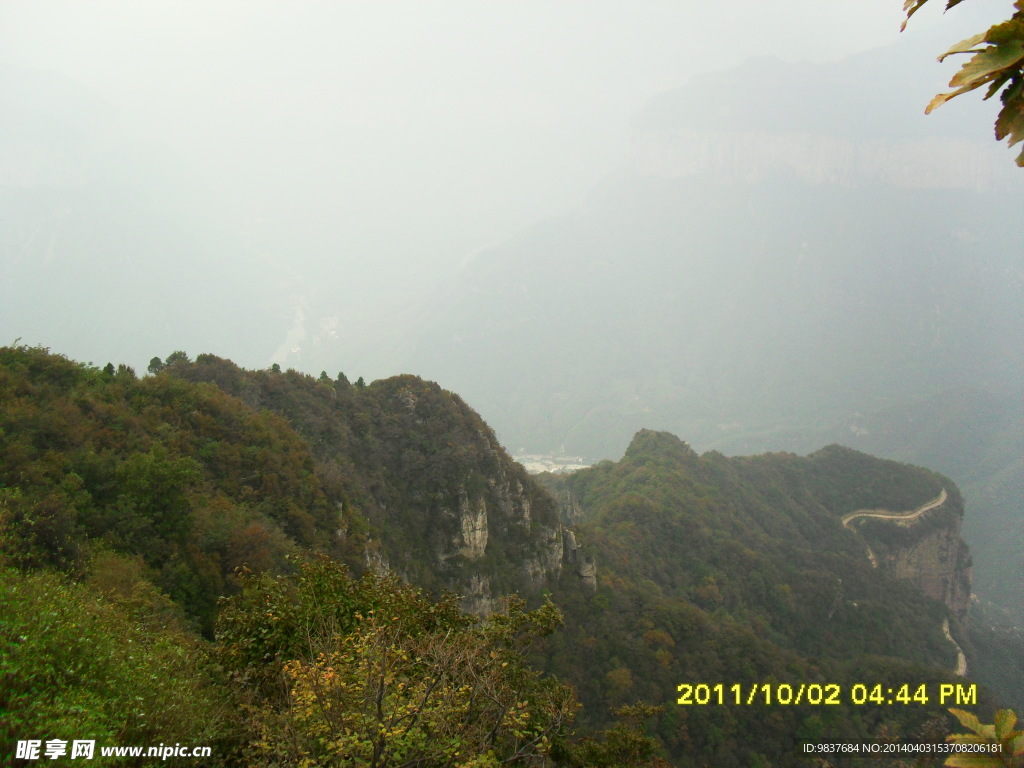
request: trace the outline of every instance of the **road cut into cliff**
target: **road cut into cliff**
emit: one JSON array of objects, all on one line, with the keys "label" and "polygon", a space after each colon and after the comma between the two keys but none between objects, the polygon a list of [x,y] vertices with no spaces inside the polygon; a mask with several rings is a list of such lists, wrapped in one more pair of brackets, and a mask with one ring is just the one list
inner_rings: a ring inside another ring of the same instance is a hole
[{"label": "road cut into cliff", "polygon": [[913,520],[925,513],[944,504],[947,499],[947,491],[943,488],[938,496],[934,499],[914,510],[900,512],[881,509],[870,510],[866,509],[859,510],[845,515],[841,518],[844,527],[849,528],[852,521],[859,518],[866,517],[888,519],[897,519],[901,521],[908,521]]},{"label": "road cut into cliff", "polygon": [[[947,491],[943,488],[938,496],[921,506],[913,510],[899,512],[882,509],[863,509],[844,515],[841,519],[844,527],[850,530],[852,521],[862,518],[874,518],[894,520],[901,522],[909,522],[917,519],[924,514],[943,505],[948,497]],[[966,657],[962,649],[951,635],[949,619],[943,621],[943,632],[945,637],[956,648],[957,660],[954,673],[959,676],[966,676],[967,666]],[[867,545],[867,554],[873,568],[878,568],[879,561],[871,547]]]},{"label": "road cut into cliff", "polygon": [[966,675],[967,667],[966,657],[961,647],[952,636],[950,632],[949,618],[943,620],[943,631],[946,638],[949,642],[953,644],[956,649],[957,655],[957,663],[954,671],[956,675],[963,677]]}]

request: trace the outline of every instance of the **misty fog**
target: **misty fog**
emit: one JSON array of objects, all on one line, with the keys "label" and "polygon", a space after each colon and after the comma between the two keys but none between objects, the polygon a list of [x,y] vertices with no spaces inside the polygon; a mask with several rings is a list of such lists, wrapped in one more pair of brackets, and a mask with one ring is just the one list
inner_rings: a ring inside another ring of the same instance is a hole
[{"label": "misty fog", "polygon": [[[373,377],[396,372],[353,357],[364,340],[483,251],[537,222],[578,208],[593,185],[629,160],[632,118],[650,98],[687,83],[694,74],[733,68],[751,57],[772,55],[791,62],[822,62],[895,41],[906,48],[907,73],[918,73],[922,106],[948,75],[931,57],[999,11],[999,4],[976,3],[945,17],[924,11],[901,38],[899,2],[841,3],[585,3],[218,3],[0,3],[0,79],[4,268],[0,329],[8,342],[18,338],[101,364],[110,359],[144,367],[150,357],[179,349],[221,353],[252,367],[277,362],[302,369],[353,368]],[[971,112],[971,138],[987,139],[989,122],[978,104],[946,108]],[[330,338],[330,352],[313,355],[311,347]]]}]

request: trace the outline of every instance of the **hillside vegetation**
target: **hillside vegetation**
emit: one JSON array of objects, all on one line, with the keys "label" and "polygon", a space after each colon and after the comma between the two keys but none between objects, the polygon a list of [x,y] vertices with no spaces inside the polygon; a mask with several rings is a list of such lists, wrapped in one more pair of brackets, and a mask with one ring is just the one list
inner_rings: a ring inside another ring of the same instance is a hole
[{"label": "hillside vegetation", "polygon": [[[962,502],[948,478],[832,445],[804,459],[787,453],[732,459],[713,453],[700,456],[673,435],[643,430],[623,457],[566,478],[548,478],[554,497],[511,461],[485,423],[456,395],[411,375],[365,383],[279,370],[246,371],[216,356],[174,353],[141,377],[125,366],[96,368],[35,347],[0,348],[0,708],[11,714],[0,733],[6,744],[23,738],[94,738],[103,744],[202,743],[214,747],[213,765],[328,765],[347,757],[372,766],[617,765],[798,765],[793,737],[875,738],[946,727],[939,706],[680,706],[675,703],[679,683],[930,684],[950,680],[954,652],[941,633],[947,607],[870,567],[862,534],[842,529],[841,514],[863,507],[914,508],[946,488],[951,500],[928,525],[962,514]],[[598,575],[596,588],[561,556],[560,498]],[[463,611],[465,602],[445,591],[487,581],[491,589],[486,619]]]},{"label": "hillside vegetation", "polygon": [[765,681],[852,684],[869,680],[895,690],[904,683],[951,681],[956,652],[941,632],[947,607],[872,567],[865,551],[866,540],[840,525],[841,514],[862,508],[909,509],[931,500],[944,486],[955,499],[927,525],[947,525],[964,510],[952,482],[929,471],[875,458],[834,445],[806,457],[780,453],[730,459],[713,452],[700,456],[670,433],[639,431],[621,462],[605,462],[570,476],[547,476],[544,480],[574,516],[576,530],[599,565],[599,588],[592,594],[572,586],[562,601],[567,625],[551,642],[545,663],[578,687],[586,717],[597,717],[611,707],[639,698],[668,705],[652,726],[679,765],[785,765],[794,737],[858,738],[898,733],[908,738],[942,712],[936,707],[812,707],[673,706],[679,683],[747,686]]}]

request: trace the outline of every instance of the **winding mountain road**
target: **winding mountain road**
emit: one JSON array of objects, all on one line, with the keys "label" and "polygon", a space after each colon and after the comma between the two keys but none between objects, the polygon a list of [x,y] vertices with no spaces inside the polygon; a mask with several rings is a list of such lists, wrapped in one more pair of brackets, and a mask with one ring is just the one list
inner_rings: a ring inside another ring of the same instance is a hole
[{"label": "winding mountain road", "polygon": [[942,505],[947,499],[947,491],[943,488],[937,497],[917,509],[903,512],[898,512],[882,509],[867,510],[863,509],[844,515],[841,519],[844,527],[849,528],[849,524],[854,520],[861,517],[869,517],[887,519],[897,519],[903,521],[913,520],[928,511]]},{"label": "winding mountain road", "polygon": [[[915,510],[899,512],[881,509],[870,510],[864,509],[846,514],[841,518],[843,527],[848,528],[853,520],[863,517],[867,517],[905,521],[913,520],[930,510],[940,506],[947,500],[947,491],[943,488],[938,496]],[[957,654],[957,661],[954,673],[959,676],[966,675],[967,665],[966,658],[961,647],[951,636],[948,617],[943,623],[943,632],[947,640],[955,647]],[[878,568],[877,558],[868,546],[867,553],[873,567]]]},{"label": "winding mountain road", "polygon": [[962,677],[966,675],[967,667],[966,657],[962,649],[951,635],[950,630],[949,619],[945,618],[943,624],[943,631],[946,638],[949,642],[953,644],[956,649],[957,655],[957,663],[954,672],[957,675]]}]

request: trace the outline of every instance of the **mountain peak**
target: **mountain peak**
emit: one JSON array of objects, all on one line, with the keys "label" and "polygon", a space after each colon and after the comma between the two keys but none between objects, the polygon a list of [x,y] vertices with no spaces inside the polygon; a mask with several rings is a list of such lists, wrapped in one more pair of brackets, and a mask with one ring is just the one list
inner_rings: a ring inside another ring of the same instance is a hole
[{"label": "mountain peak", "polygon": [[668,432],[648,429],[641,429],[634,436],[623,457],[627,460],[666,458],[691,460],[698,458],[698,454],[693,450],[687,442]]}]

